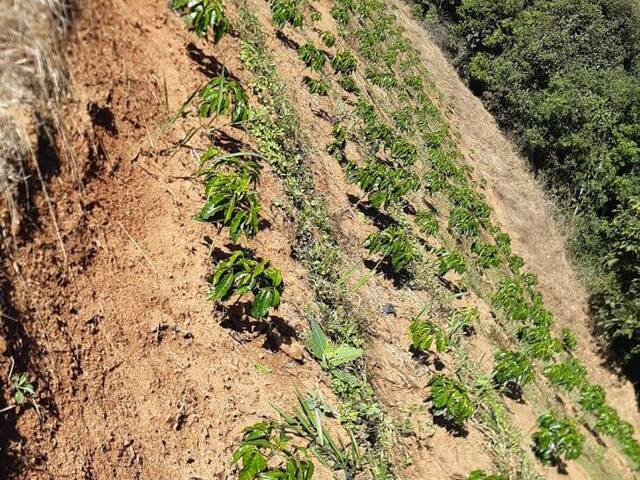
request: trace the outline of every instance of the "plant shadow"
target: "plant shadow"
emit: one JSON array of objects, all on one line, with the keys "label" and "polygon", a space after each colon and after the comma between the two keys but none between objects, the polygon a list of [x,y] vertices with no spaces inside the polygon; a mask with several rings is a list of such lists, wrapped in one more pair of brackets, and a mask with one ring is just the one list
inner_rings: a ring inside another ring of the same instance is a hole
[{"label": "plant shadow", "polygon": [[299,43],[289,37],[283,32],[281,30],[277,30],[276,33],[276,38],[281,41],[282,44],[286,47],[290,49],[295,50],[297,51],[300,47]]}]

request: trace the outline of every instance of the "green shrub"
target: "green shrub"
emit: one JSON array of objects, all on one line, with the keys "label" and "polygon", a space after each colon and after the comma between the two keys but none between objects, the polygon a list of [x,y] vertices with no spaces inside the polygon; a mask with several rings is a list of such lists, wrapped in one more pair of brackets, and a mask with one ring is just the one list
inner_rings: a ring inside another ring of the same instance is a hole
[{"label": "green shrub", "polygon": [[314,71],[321,71],[326,63],[326,57],[324,53],[317,48],[316,48],[312,43],[308,42],[298,48],[298,54],[301,59],[307,67]]},{"label": "green shrub", "polygon": [[443,248],[436,251],[436,253],[439,259],[438,268],[438,273],[442,278],[448,271],[453,271],[459,274],[463,274],[466,270],[466,265],[463,254],[457,250],[448,250]]},{"label": "green shrub", "polygon": [[586,411],[586,412],[595,413],[599,412],[606,403],[606,395],[604,389],[598,385],[593,385],[586,383],[581,389],[580,396],[578,402],[582,409]]},{"label": "green shrub", "polygon": [[555,464],[559,463],[563,460],[573,460],[578,458],[581,454],[585,439],[583,435],[578,432],[574,422],[566,418],[559,418],[553,413],[549,412],[542,415],[538,418],[538,424],[539,430],[535,432],[532,436],[534,443],[533,449],[535,454],[544,462]]},{"label": "green shrub", "polygon": [[416,213],[415,218],[415,222],[419,228],[422,233],[426,235],[433,235],[437,233],[439,229],[439,225],[438,220],[436,216],[433,212],[426,210],[421,210]]},{"label": "green shrub", "polygon": [[429,383],[434,416],[442,418],[459,428],[464,426],[464,424],[473,414],[475,410],[465,386],[458,381],[441,374],[434,376]]},{"label": "green shrub", "polygon": [[320,36],[321,40],[324,44],[326,47],[330,48],[334,46],[336,42],[336,38],[334,34],[328,31],[323,31]]},{"label": "green shrub", "polygon": [[522,392],[522,388],[532,381],[534,374],[531,362],[526,355],[521,352],[515,351],[508,351],[500,348],[494,355],[494,367],[492,376],[494,383],[499,390],[515,397],[520,397]]},{"label": "green shrub", "polygon": [[355,70],[357,66],[357,62],[355,57],[351,51],[345,50],[339,50],[334,56],[331,61],[331,64],[336,73],[350,74]]},{"label": "green shrub", "polygon": [[245,122],[249,117],[249,111],[248,98],[241,85],[234,80],[225,79],[224,73],[212,79],[200,90],[199,95],[200,100],[198,110],[200,117],[205,118],[215,115],[222,115],[231,109],[231,119],[234,124]]},{"label": "green shrub", "polygon": [[171,8],[177,11],[190,22],[194,30],[199,37],[205,37],[209,28],[212,30],[214,43],[218,43],[222,37],[231,30],[231,25],[223,10],[222,0],[201,0],[197,2],[192,2],[189,0],[172,0],[171,4]]},{"label": "green shrub", "polygon": [[552,385],[570,391],[586,382],[586,369],[576,360],[572,359],[544,367],[544,372]]},{"label": "green shrub", "polygon": [[476,240],[473,244],[471,250],[476,256],[476,261],[479,267],[486,269],[493,267],[498,267],[500,264],[499,248],[496,246],[485,242],[481,240]]},{"label": "green shrub", "polygon": [[329,89],[329,84],[325,80],[319,79],[314,79],[308,76],[303,76],[302,83],[307,89],[311,94],[316,94],[322,96],[327,96]]},{"label": "green shrub", "polygon": [[279,28],[284,27],[287,23],[296,28],[301,28],[304,20],[302,14],[299,9],[300,5],[298,0],[270,0],[270,4],[272,13],[272,22]]},{"label": "green shrub", "polygon": [[409,330],[412,342],[412,347],[417,351],[422,352],[426,352],[431,349],[432,345],[435,343],[436,349],[439,353],[445,351],[447,347],[447,338],[441,327],[431,320],[424,320],[417,317],[411,322]]},{"label": "green shrub", "polygon": [[279,307],[284,285],[280,271],[270,266],[268,261],[264,260],[260,262],[246,257],[243,251],[235,251],[228,259],[219,261],[213,270],[208,298],[215,301],[224,301],[234,295],[240,296],[249,293],[253,293],[253,299],[251,303],[251,315],[255,318],[261,318],[267,315],[270,309]]},{"label": "green shrub", "polygon": [[390,226],[381,231],[370,234],[364,242],[364,247],[368,249],[370,254],[381,254],[384,259],[388,260],[396,273],[406,273],[413,262],[419,257],[419,253],[416,247],[413,239],[407,229],[400,226]]}]

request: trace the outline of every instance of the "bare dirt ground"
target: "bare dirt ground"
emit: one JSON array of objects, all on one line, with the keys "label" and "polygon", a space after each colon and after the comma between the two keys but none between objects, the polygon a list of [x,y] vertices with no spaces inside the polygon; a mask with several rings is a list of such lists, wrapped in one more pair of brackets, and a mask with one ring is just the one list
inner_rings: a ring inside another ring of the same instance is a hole
[{"label": "bare dirt ground", "polygon": [[[314,300],[305,269],[290,257],[293,232],[276,203],[283,194],[278,178],[265,167],[259,188],[267,227],[248,245],[283,270],[288,290],[273,325],[242,323],[235,312],[216,308],[206,300],[206,282],[213,256],[228,250],[226,235],[190,219],[202,203],[202,185],[193,175],[199,150],[209,141],[196,135],[189,148],[173,149],[190,124],[166,125],[166,120],[195,89],[224,66],[244,83],[248,77],[238,59],[238,39],[227,35],[217,47],[196,38],[160,1],[91,0],[77,12],[67,54],[73,82],[73,97],[67,113],[69,136],[85,187],[79,189],[72,166],[53,162],[50,187],[65,248],[62,252],[42,199],[35,198],[29,239],[18,244],[4,266],[13,269],[11,287],[4,294],[14,306],[12,329],[0,367],[8,371],[7,356],[16,356],[18,368],[36,373],[43,417],[31,408],[18,416],[16,429],[1,433],[14,454],[0,465],[0,478],[83,478],[88,479],[229,478],[229,458],[244,426],[274,412],[271,404],[285,408],[294,405],[296,388],[318,392],[329,404],[338,405],[319,368],[302,349],[300,335],[306,328],[300,311]],[[604,386],[623,417],[639,426],[633,391],[602,366],[589,336],[584,310],[585,298],[564,256],[563,241],[546,201],[522,162],[479,101],[469,93],[436,47],[409,16],[404,6],[398,5],[398,14],[451,108],[450,116],[479,178],[487,179],[486,195],[504,229],[514,238],[514,247],[540,279],[547,299],[561,325],[569,325],[579,334],[583,360],[589,366],[591,378]],[[392,282],[377,275],[357,295],[358,306],[371,318],[371,342],[366,353],[374,386],[390,417],[399,422],[410,416],[418,419],[411,436],[396,440],[411,461],[401,472],[408,478],[456,478],[475,468],[491,469],[491,456],[481,431],[472,425],[468,437],[454,437],[432,423],[424,404],[427,373],[435,367],[419,365],[409,354],[406,332],[409,321],[427,299],[394,288]],[[346,195],[355,189],[345,183],[340,166],[322,150],[330,137],[331,123],[316,112],[329,109],[328,100],[311,99],[298,80],[301,69],[295,53],[269,32],[269,48],[283,76],[315,154],[311,160],[316,188],[326,196],[331,217],[350,262],[361,262],[365,254],[360,244],[374,226],[356,213]],[[215,142],[251,147],[251,139],[221,124]],[[529,408],[513,405],[513,414],[525,432],[536,419]],[[398,317],[384,317],[378,308],[386,301],[398,305]],[[256,12],[268,26],[268,3],[252,0]],[[570,465],[570,479],[590,478],[578,465]],[[477,356],[482,359],[491,348],[480,335]],[[329,1],[317,5],[328,19]],[[547,478],[563,478],[550,469]]]}]

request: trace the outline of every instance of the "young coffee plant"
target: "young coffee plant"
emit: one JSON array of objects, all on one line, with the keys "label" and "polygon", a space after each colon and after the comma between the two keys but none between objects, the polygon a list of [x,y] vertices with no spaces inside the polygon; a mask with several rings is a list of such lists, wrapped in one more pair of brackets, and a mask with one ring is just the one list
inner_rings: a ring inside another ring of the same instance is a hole
[{"label": "young coffee plant", "polygon": [[473,334],[476,326],[480,318],[480,313],[477,307],[470,307],[468,306],[454,311],[450,316],[447,326],[447,336],[449,344],[454,344],[464,335],[468,336]]},{"label": "young coffee plant", "polygon": [[228,259],[219,261],[213,271],[208,298],[215,301],[225,301],[233,295],[240,296],[251,292],[254,297],[251,304],[251,315],[255,318],[261,318],[267,315],[270,309],[279,307],[284,285],[280,271],[270,266],[267,260],[259,262],[253,259],[245,257],[244,251],[235,251]]},{"label": "young coffee plant", "polygon": [[439,225],[438,220],[436,216],[433,212],[426,210],[421,210],[416,213],[415,218],[415,222],[418,227],[423,234],[428,235],[433,235],[437,233],[439,229]]},{"label": "young coffee plant", "polygon": [[237,242],[241,234],[252,239],[258,232],[260,205],[257,195],[251,187],[255,179],[247,172],[239,174],[234,172],[232,173],[211,173],[207,175],[205,191],[205,203],[200,212],[193,217],[199,221],[212,222],[229,227],[231,241]]},{"label": "young coffee plant", "polygon": [[567,352],[572,352],[576,348],[577,344],[577,340],[574,334],[571,330],[567,328],[563,328],[561,332],[561,340],[563,348]]},{"label": "young coffee plant", "polygon": [[406,273],[413,261],[418,258],[419,254],[412,237],[406,228],[399,226],[391,226],[381,231],[370,234],[364,242],[364,247],[368,249],[370,254],[381,254],[383,259],[389,261],[393,269],[397,273]]},{"label": "young coffee plant", "polygon": [[392,158],[397,161],[401,166],[406,168],[411,167],[416,163],[418,156],[417,148],[412,144],[402,139],[395,139],[390,143],[389,152]]},{"label": "young coffee plant", "polygon": [[338,79],[338,85],[344,90],[349,93],[358,94],[360,90],[352,76],[346,75],[341,75]]},{"label": "young coffee plant", "polygon": [[308,42],[298,48],[298,54],[301,59],[307,67],[314,71],[318,72],[322,70],[326,62],[326,58],[325,53],[316,48],[312,43]]},{"label": "young coffee plant", "polygon": [[474,215],[464,208],[454,207],[450,212],[448,224],[448,228],[454,235],[466,237],[476,237],[479,233],[480,226]]},{"label": "young coffee plant", "polygon": [[606,395],[604,390],[601,386],[585,383],[580,390],[580,395],[578,402],[581,408],[585,411],[591,413],[597,413],[606,405]]},{"label": "young coffee plant", "polygon": [[409,329],[413,350],[420,352],[425,352],[429,351],[434,343],[437,351],[442,352],[446,350],[447,346],[447,338],[442,328],[433,321],[421,319],[418,315],[411,323]]},{"label": "young coffee plant", "polygon": [[373,158],[366,161],[364,165],[360,166],[353,162],[349,162],[346,167],[346,178],[347,182],[357,184],[362,190],[368,194],[369,201],[373,207],[377,208],[401,202],[406,194],[419,188],[419,179],[410,171],[400,168],[395,168],[376,158]]},{"label": "young coffee plant", "polygon": [[351,51],[345,50],[339,50],[334,56],[331,61],[331,65],[336,73],[351,74],[357,67],[357,62],[355,57]]},{"label": "young coffee plant", "polygon": [[16,373],[11,376],[11,389],[13,392],[13,396],[14,400],[17,405],[23,405],[28,400],[32,400],[35,394],[35,388],[33,384],[26,373]]},{"label": "young coffee plant", "polygon": [[323,31],[320,36],[321,41],[323,42],[326,47],[330,48],[334,46],[336,42],[336,38],[334,34],[329,31]]},{"label": "young coffee plant", "polygon": [[503,475],[489,474],[486,473],[482,470],[474,470],[467,476],[466,480],[508,480]]},{"label": "young coffee plant", "polygon": [[261,167],[257,160],[260,156],[251,152],[242,152],[226,154],[218,147],[213,146],[206,149],[201,155],[198,169],[196,175],[208,178],[219,173],[226,172],[233,172],[240,175],[245,174],[252,178],[257,179],[260,173]]},{"label": "young coffee plant", "polygon": [[287,23],[296,28],[301,28],[304,20],[302,14],[299,9],[300,4],[299,0],[270,0],[270,4],[272,13],[272,22],[279,28],[283,28]]},{"label": "young coffee plant", "polygon": [[554,356],[562,351],[562,347],[559,341],[552,337],[550,330],[548,326],[525,326],[520,329],[517,334],[517,338],[521,342],[523,351],[528,355],[534,358],[547,361],[553,358]]},{"label": "young coffee plant", "polygon": [[316,94],[322,96],[327,96],[329,89],[329,84],[325,80],[319,79],[314,79],[308,76],[303,76],[302,83],[307,89],[311,94]]},{"label": "young coffee plant", "polygon": [[199,93],[200,100],[198,110],[200,117],[205,118],[215,115],[222,115],[230,110],[233,124],[240,124],[247,121],[249,117],[249,108],[247,95],[239,83],[234,80],[226,79],[224,73],[212,79],[203,87]]},{"label": "young coffee plant", "polygon": [[529,313],[529,307],[525,299],[525,291],[523,286],[516,277],[504,277],[499,280],[499,287],[492,300],[495,307],[502,309],[508,319],[515,321],[524,321],[527,317]]},{"label": "young coffee plant", "polygon": [[231,25],[224,13],[221,0],[172,0],[171,4],[171,8],[177,11],[182,16],[188,19],[197,35],[200,37],[206,37],[209,26],[212,30],[214,43],[218,43],[222,37],[231,30]]},{"label": "young coffee plant", "polygon": [[[597,412],[597,419],[594,427],[595,431],[599,433],[616,437],[626,434],[630,434],[634,431],[626,426],[629,425],[620,419],[616,410],[608,405],[604,404]],[[626,429],[626,432],[622,431]]]},{"label": "young coffee plant", "polygon": [[313,463],[309,458],[307,450],[292,444],[292,437],[288,435],[285,428],[273,421],[261,421],[245,429],[241,443],[234,452],[232,458],[232,465],[239,464],[238,479],[243,480],[279,479],[288,480],[312,480],[315,468]]},{"label": "young coffee plant", "polygon": [[472,416],[475,410],[466,388],[463,384],[456,380],[441,374],[434,376],[429,383],[434,416],[439,417],[459,428],[463,427],[465,422]]},{"label": "young coffee plant", "polygon": [[472,244],[471,250],[475,255],[477,264],[480,268],[485,269],[498,267],[500,264],[500,256],[498,247],[485,242],[481,240],[477,240]]},{"label": "young coffee plant", "polygon": [[534,374],[531,362],[522,352],[499,349],[494,356],[494,367],[492,376],[495,386],[501,391],[514,398],[521,398],[523,387],[530,383],[533,379]]},{"label": "young coffee plant", "polygon": [[438,272],[439,276],[444,276],[448,271],[453,271],[459,274],[463,274],[466,270],[466,265],[463,254],[457,250],[449,250],[442,248],[436,251],[436,255],[439,257]]},{"label": "young coffee plant", "polygon": [[353,347],[346,344],[334,344],[326,335],[319,325],[315,320],[311,320],[311,330],[307,344],[310,353],[320,362],[321,366],[327,370],[331,370],[344,364],[352,362],[362,357],[362,349]]},{"label": "young coffee plant", "polygon": [[539,430],[535,432],[532,436],[534,442],[533,449],[535,453],[544,463],[559,464],[564,460],[572,460],[577,459],[580,455],[585,441],[584,436],[577,431],[576,424],[570,419],[557,417],[555,413],[549,412],[542,415],[538,418],[538,424]]},{"label": "young coffee plant", "polygon": [[572,359],[544,367],[544,372],[552,385],[559,387],[565,390],[570,391],[586,382],[586,370],[576,359]]}]

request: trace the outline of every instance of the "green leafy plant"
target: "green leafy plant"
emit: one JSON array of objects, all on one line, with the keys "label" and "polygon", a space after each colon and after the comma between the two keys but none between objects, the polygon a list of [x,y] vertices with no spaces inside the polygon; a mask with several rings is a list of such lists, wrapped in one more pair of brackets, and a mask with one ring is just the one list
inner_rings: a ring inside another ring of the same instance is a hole
[{"label": "green leafy plant", "polygon": [[477,324],[480,318],[480,313],[477,307],[468,306],[456,310],[450,315],[447,327],[447,337],[450,344],[463,335],[470,335],[474,332],[476,324]]},{"label": "green leafy plant", "polygon": [[587,412],[596,413],[600,411],[606,402],[606,395],[604,389],[600,386],[587,383],[582,386],[580,391],[580,395],[578,402],[582,409]]},{"label": "green leafy plant", "polygon": [[336,73],[351,74],[357,67],[357,62],[355,57],[351,51],[347,50],[339,50],[334,56],[331,61],[331,65]]},{"label": "green leafy plant", "polygon": [[253,176],[246,172],[240,174],[234,173],[211,173],[207,174],[205,190],[205,203],[199,213],[194,216],[197,221],[212,222],[229,227],[231,240],[235,242],[239,239],[240,235],[244,235],[248,238],[253,238],[258,232],[260,205],[257,195],[251,187],[255,180]]},{"label": "green leafy plant", "polygon": [[552,337],[550,330],[548,326],[540,325],[542,326],[525,326],[518,330],[517,337],[522,345],[523,351],[532,357],[543,360],[549,360],[562,351],[562,347],[559,341]]},{"label": "green leafy plant", "polygon": [[570,352],[574,350],[577,344],[577,340],[574,334],[571,330],[567,328],[563,328],[561,332],[561,339],[562,345],[565,351]]},{"label": "green leafy plant", "polygon": [[253,259],[245,257],[244,251],[235,251],[228,259],[219,261],[213,271],[208,298],[215,301],[225,301],[233,295],[243,295],[251,292],[254,296],[251,306],[251,315],[255,318],[261,318],[267,315],[270,309],[279,307],[284,285],[280,271],[270,266],[267,260],[259,262]]},{"label": "green leafy plant", "polygon": [[317,21],[321,20],[322,16],[321,12],[315,10],[311,13],[310,17],[313,22],[317,22]]},{"label": "green leafy plant", "polygon": [[439,352],[445,351],[447,347],[447,338],[441,327],[431,320],[421,319],[420,316],[414,318],[410,325],[409,330],[413,348],[419,352],[426,352],[431,349],[432,345],[435,343],[436,350]]},{"label": "green leafy plant", "polygon": [[403,139],[395,139],[390,143],[389,152],[392,158],[400,163],[404,167],[411,167],[416,163],[418,155],[417,149],[414,145]]},{"label": "green leafy plant", "polygon": [[35,393],[35,388],[33,384],[26,373],[16,373],[11,376],[11,388],[13,392],[13,396],[14,400],[17,405],[23,405],[28,400],[32,400]]},{"label": "green leafy plant", "polygon": [[323,31],[320,36],[321,41],[323,42],[326,47],[330,48],[334,46],[336,42],[336,38],[334,34],[332,32],[328,31]]},{"label": "green leafy plant", "polygon": [[299,0],[270,0],[270,4],[272,13],[272,21],[278,28],[282,28],[288,23],[296,28],[301,28],[304,20],[302,14],[299,9]]},{"label": "green leafy plant", "polygon": [[576,359],[571,359],[562,362],[547,366],[544,368],[544,372],[552,385],[562,388],[568,391],[572,391],[576,387],[585,383],[586,381],[586,370]]},{"label": "green leafy plant", "polygon": [[474,237],[479,234],[479,224],[474,215],[464,208],[454,207],[450,212],[448,227],[452,233],[459,236]]},{"label": "green leafy plant", "polygon": [[298,54],[301,59],[305,64],[309,68],[314,71],[321,71],[326,63],[326,58],[325,54],[311,43],[308,42],[298,48]]},{"label": "green leafy plant", "polygon": [[341,88],[347,92],[356,94],[360,92],[360,90],[352,76],[348,75],[341,75],[338,79],[338,84]]},{"label": "green leafy plant", "polygon": [[411,264],[419,255],[413,239],[407,229],[400,226],[391,226],[381,231],[370,234],[364,242],[364,247],[368,249],[370,254],[375,254],[380,253],[384,259],[388,260],[396,273],[406,273]]},{"label": "green leafy plant", "polygon": [[263,421],[246,428],[241,443],[234,452],[232,458],[232,465],[240,464],[238,476],[239,480],[270,479],[299,480],[312,480],[315,469],[313,462],[308,458],[308,454],[306,449],[291,444],[292,439],[287,433],[285,429],[273,421]]},{"label": "green leafy plant", "polygon": [[521,397],[523,387],[530,383],[533,379],[534,374],[531,362],[522,352],[499,349],[494,356],[494,367],[492,376],[494,383],[499,390],[506,393],[511,396],[517,398]]},{"label": "green leafy plant", "polygon": [[418,226],[421,232],[426,235],[433,235],[437,233],[439,229],[439,225],[438,220],[436,216],[433,212],[426,210],[421,210],[416,213],[415,218],[415,222]]},{"label": "green leafy plant", "polygon": [[509,320],[520,321],[524,321],[527,317],[529,313],[529,306],[525,299],[525,291],[521,282],[515,277],[504,277],[499,280],[499,286],[497,291],[494,295],[492,301],[494,306],[502,309]]},{"label": "green leafy plant", "polygon": [[534,442],[533,449],[535,454],[544,462],[548,462],[554,464],[558,464],[563,460],[573,460],[578,458],[581,454],[584,443],[584,436],[578,432],[575,424],[572,420],[565,418],[558,418],[553,412],[548,412],[538,417],[538,424],[539,430],[535,432],[532,436]]},{"label": "green leafy plant", "polygon": [[442,248],[436,251],[439,260],[438,267],[438,273],[442,278],[448,271],[453,271],[459,274],[463,274],[466,270],[466,265],[463,254],[457,250],[449,250]]},{"label": "green leafy plant", "polygon": [[233,124],[239,124],[247,121],[249,117],[249,108],[247,95],[240,84],[234,80],[226,79],[224,73],[212,79],[200,90],[199,94],[200,100],[198,110],[200,117],[205,118],[215,115],[222,115],[230,110]]},{"label": "green leafy plant", "polygon": [[466,479],[467,480],[508,480],[502,475],[492,474],[488,474],[481,470],[475,470],[470,472]]},{"label": "green leafy plant", "polygon": [[251,152],[241,152],[226,154],[219,148],[215,146],[210,146],[201,155],[197,175],[207,178],[218,173],[229,171],[239,174],[246,174],[254,179],[258,177],[262,166],[256,160],[262,156]]},{"label": "green leafy plant", "polygon": [[368,194],[368,198],[372,206],[379,208],[385,205],[394,204],[400,202],[406,194],[419,188],[419,179],[411,172],[405,169],[394,167],[385,163],[378,159],[374,158],[366,161],[364,165],[360,166],[353,162],[349,162],[346,167],[346,180],[350,183],[355,183],[364,191]]},{"label": "green leafy plant", "polygon": [[326,335],[320,326],[315,320],[311,320],[311,329],[307,344],[308,348],[311,353],[321,364],[325,369],[330,370],[344,364],[352,362],[362,357],[362,350],[345,344],[334,344]]},{"label": "green leafy plant", "polygon": [[441,374],[433,376],[429,383],[434,416],[442,418],[458,427],[463,427],[465,422],[472,416],[475,410],[466,388],[463,384],[456,380]]},{"label": "green leafy plant", "polygon": [[189,20],[194,30],[199,37],[205,37],[209,28],[212,30],[214,43],[218,43],[222,37],[231,30],[230,22],[223,12],[222,0],[172,0],[171,8],[179,12],[181,15]]},{"label": "green leafy plant", "polygon": [[473,244],[471,250],[475,254],[478,267],[485,269],[493,267],[498,267],[500,264],[500,256],[498,247],[477,239]]},{"label": "green leafy plant", "polygon": [[308,76],[303,76],[302,83],[307,89],[311,94],[317,94],[323,96],[327,96],[329,89],[329,84],[325,80],[319,79],[314,79]]}]

